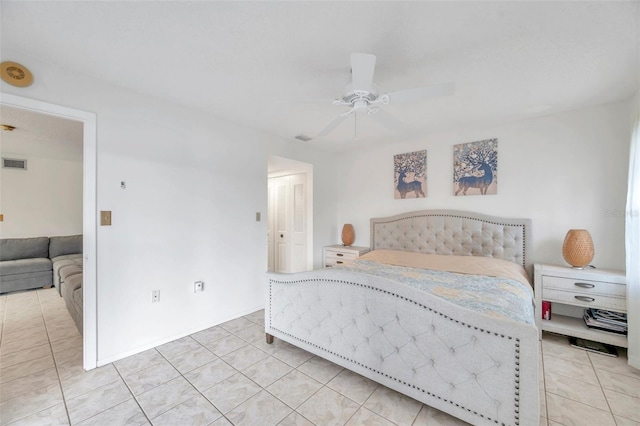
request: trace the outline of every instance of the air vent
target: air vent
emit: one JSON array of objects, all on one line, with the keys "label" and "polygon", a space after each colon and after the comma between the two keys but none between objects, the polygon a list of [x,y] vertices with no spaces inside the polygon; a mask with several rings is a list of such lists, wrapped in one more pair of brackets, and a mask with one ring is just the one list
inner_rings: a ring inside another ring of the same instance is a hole
[{"label": "air vent", "polygon": [[3,156],[2,161],[2,167],[5,168],[11,169],[26,170],[27,168],[27,160],[23,159],[18,159],[4,158]]},{"label": "air vent", "polygon": [[303,134],[298,134],[300,135],[295,136],[295,139],[297,139],[301,141],[306,142],[310,141],[312,138],[308,136]]}]

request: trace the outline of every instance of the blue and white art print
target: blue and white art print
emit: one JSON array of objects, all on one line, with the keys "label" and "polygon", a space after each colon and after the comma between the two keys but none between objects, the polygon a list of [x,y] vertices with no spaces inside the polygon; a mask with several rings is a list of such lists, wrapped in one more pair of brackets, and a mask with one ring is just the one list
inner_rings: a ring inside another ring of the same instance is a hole
[{"label": "blue and white art print", "polygon": [[427,150],[394,155],[394,199],[417,198],[422,198],[426,197]]},{"label": "blue and white art print", "polygon": [[497,188],[498,142],[497,138],[455,145],[453,146],[453,190],[455,196],[480,195],[497,194]]}]

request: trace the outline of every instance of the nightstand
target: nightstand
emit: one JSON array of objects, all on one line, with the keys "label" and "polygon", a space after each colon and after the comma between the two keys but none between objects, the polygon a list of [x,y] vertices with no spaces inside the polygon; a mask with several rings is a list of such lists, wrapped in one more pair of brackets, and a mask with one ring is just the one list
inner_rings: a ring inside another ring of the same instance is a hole
[{"label": "nightstand", "polygon": [[367,247],[348,246],[338,245],[325,246],[323,250],[324,267],[327,268],[342,264],[346,261],[355,259],[371,250]]},{"label": "nightstand", "polygon": [[[591,329],[586,326],[582,318],[584,308],[596,308],[626,313],[626,276],[623,272],[592,269],[585,269],[581,270],[568,267],[542,264],[534,264],[534,283],[536,303],[536,309],[535,316],[540,338],[543,330],[621,347],[628,347],[627,337],[624,335]],[[542,300],[551,302],[551,320],[543,320],[541,316]]]}]

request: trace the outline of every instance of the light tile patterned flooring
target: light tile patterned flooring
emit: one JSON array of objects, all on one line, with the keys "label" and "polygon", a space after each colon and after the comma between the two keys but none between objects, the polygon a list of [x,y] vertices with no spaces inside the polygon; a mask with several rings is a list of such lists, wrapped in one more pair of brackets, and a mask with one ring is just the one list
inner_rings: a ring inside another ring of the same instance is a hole
[{"label": "light tile patterned flooring", "polygon": [[[54,288],[0,295],[0,314],[2,329],[0,344],[0,424],[25,425],[116,425],[120,424],[191,425],[460,425],[465,423],[276,339],[273,345],[264,344],[263,312],[259,311],[88,372],[82,370],[82,339]],[[541,376],[541,425],[640,425],[640,372],[626,365],[626,356],[612,358],[571,348],[564,337],[545,334],[541,347],[544,372]]]}]

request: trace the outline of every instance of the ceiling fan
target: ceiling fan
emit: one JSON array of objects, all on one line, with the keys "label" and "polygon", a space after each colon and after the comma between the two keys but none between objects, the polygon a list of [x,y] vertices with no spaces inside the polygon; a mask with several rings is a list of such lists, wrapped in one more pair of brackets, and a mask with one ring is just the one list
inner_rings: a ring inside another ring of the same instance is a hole
[{"label": "ceiling fan", "polygon": [[455,87],[453,83],[446,83],[381,94],[373,80],[376,61],[376,56],[371,54],[353,53],[351,57],[351,64],[352,82],[345,87],[341,98],[333,100],[333,105],[350,107],[349,110],[340,114],[325,127],[316,137],[321,138],[326,136],[350,116],[353,115],[357,117],[357,113],[364,112],[387,127],[396,130],[402,126],[400,120],[384,110],[381,106],[395,103],[419,101],[435,97],[453,95]]}]

